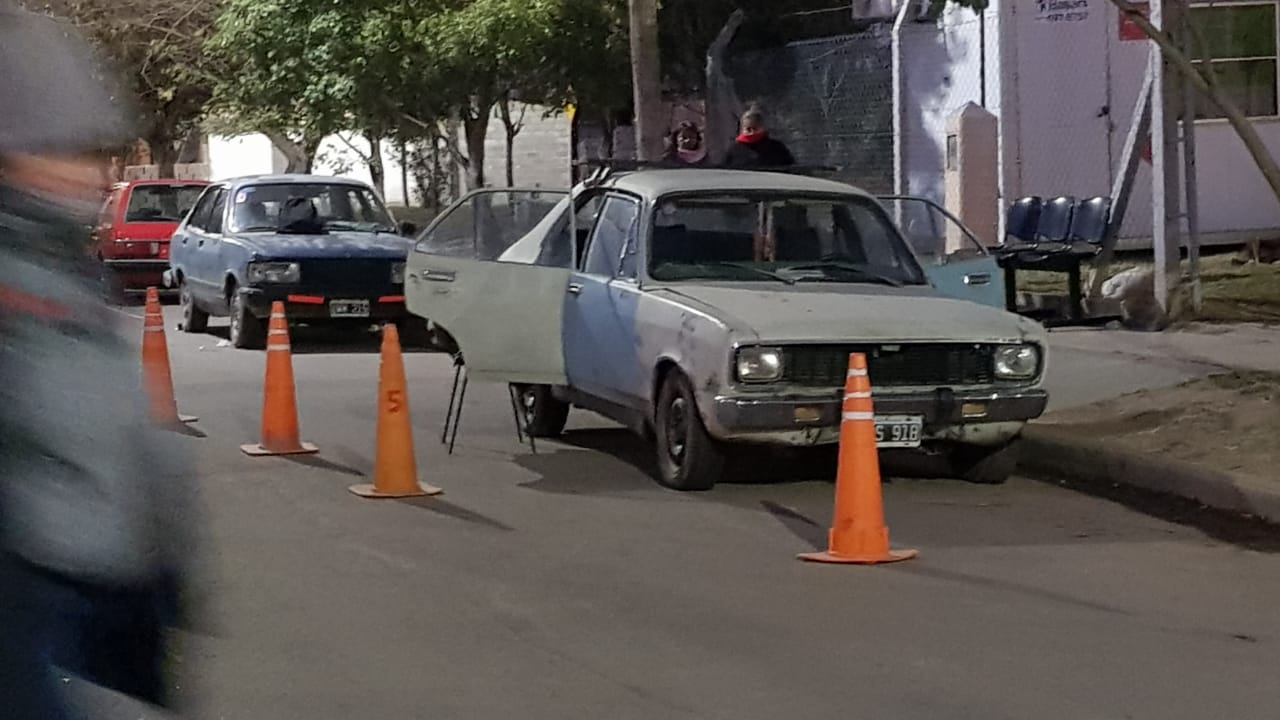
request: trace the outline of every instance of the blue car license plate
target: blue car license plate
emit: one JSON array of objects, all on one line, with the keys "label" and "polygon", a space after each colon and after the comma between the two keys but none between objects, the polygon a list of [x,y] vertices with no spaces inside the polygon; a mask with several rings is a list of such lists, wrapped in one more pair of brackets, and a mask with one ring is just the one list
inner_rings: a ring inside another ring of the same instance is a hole
[{"label": "blue car license plate", "polygon": [[331,300],[329,304],[329,313],[331,318],[367,318],[370,314],[370,302],[366,299],[351,299],[349,300]]}]

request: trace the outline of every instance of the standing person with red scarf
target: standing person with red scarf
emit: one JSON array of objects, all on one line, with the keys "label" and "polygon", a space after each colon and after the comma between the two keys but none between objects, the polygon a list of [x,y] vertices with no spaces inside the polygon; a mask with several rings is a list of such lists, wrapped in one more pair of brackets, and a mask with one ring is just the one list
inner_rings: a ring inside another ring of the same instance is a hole
[{"label": "standing person with red scarf", "polygon": [[742,115],[740,134],[725,155],[724,166],[734,168],[748,168],[795,165],[795,159],[785,144],[769,136],[763,113],[757,106],[753,106]]}]

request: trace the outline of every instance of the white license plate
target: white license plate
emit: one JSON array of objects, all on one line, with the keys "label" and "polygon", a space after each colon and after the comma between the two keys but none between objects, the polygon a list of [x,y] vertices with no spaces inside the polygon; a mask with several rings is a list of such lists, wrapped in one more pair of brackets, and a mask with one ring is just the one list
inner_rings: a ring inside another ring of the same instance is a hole
[{"label": "white license plate", "polygon": [[329,304],[329,313],[332,318],[367,318],[370,314],[370,302],[366,299],[361,299],[357,300],[332,300]]},{"label": "white license plate", "polygon": [[920,446],[923,427],[923,417],[916,415],[910,416],[875,416],[875,424],[878,448],[915,448]]}]

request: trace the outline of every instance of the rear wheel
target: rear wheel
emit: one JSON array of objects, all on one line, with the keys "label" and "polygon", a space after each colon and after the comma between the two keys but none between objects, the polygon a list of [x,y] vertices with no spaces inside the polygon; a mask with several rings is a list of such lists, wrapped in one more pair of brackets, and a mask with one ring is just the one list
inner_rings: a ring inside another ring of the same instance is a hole
[{"label": "rear wheel", "polygon": [[655,441],[660,479],[665,486],[682,491],[699,491],[711,489],[720,477],[724,467],[724,454],[706,430],[698,410],[691,386],[683,374],[674,370],[662,384],[655,416]]},{"label": "rear wheel", "polygon": [[179,290],[179,294],[182,322],[182,330],[187,333],[206,333],[209,317],[208,313],[196,306],[188,285],[182,281]]},{"label": "rear wheel", "polygon": [[535,438],[552,438],[560,436],[564,431],[570,409],[569,405],[555,398],[548,385],[517,385],[517,389],[520,407],[527,430]]},{"label": "rear wheel", "polygon": [[252,314],[242,294],[233,287],[231,291],[230,316],[230,341],[234,347],[242,349],[260,349],[265,346],[266,334],[266,323]]}]

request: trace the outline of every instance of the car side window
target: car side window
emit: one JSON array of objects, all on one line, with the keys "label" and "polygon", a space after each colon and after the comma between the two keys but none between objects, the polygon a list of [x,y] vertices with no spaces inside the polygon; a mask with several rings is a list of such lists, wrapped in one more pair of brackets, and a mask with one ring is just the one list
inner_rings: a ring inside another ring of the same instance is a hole
[{"label": "car side window", "polygon": [[210,212],[221,188],[214,186],[210,186],[201,196],[197,201],[190,215],[188,225],[194,228],[207,231],[207,227],[210,216]]},{"label": "car side window", "polygon": [[212,204],[209,217],[206,223],[206,230],[213,234],[222,234],[226,204],[227,192],[220,188],[217,192]]},{"label": "car side window", "polygon": [[[635,231],[636,221],[639,217],[640,205],[636,200],[618,195],[610,195],[606,199],[589,241],[584,266],[584,272],[612,278],[619,274],[623,251],[626,246],[629,235]],[[632,274],[634,277],[634,260],[632,266]]]}]

